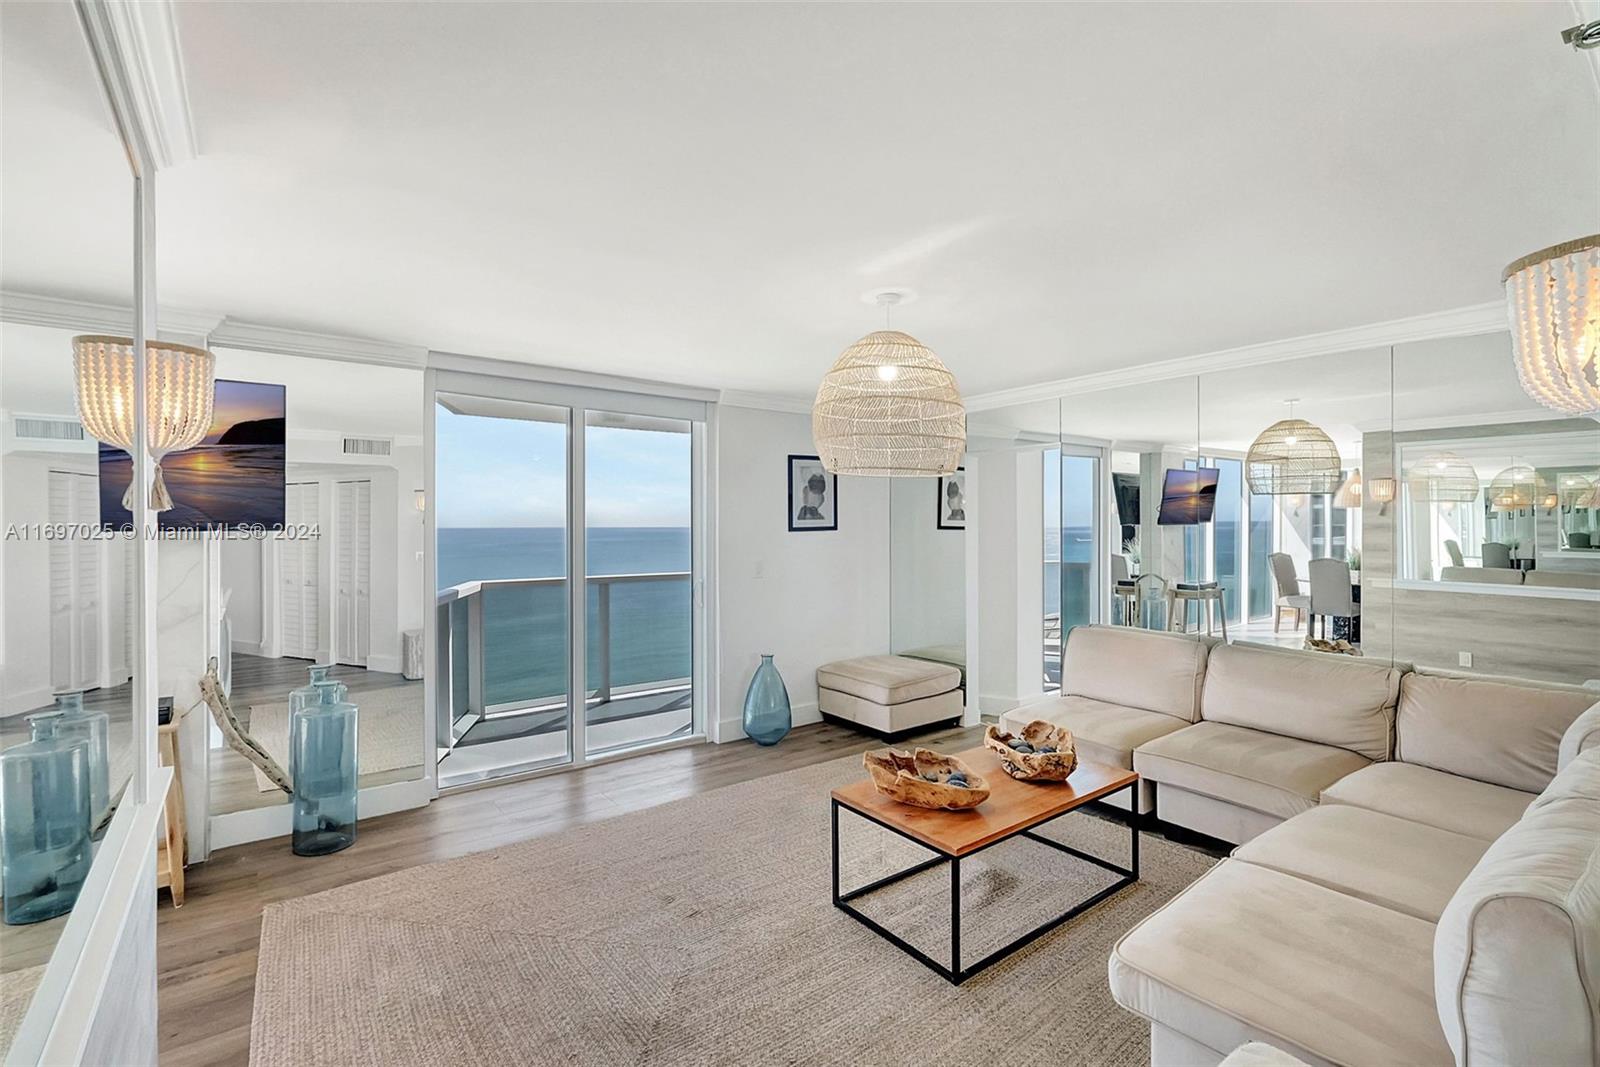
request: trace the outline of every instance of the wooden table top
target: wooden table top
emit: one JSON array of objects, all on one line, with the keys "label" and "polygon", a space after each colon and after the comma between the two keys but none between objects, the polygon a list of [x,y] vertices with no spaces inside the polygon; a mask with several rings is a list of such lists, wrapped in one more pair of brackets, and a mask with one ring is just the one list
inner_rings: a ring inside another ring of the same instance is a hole
[{"label": "wooden table top", "polygon": [[1137,780],[1136,772],[1098,763],[1080,762],[1066,783],[1020,782],[1005,773],[996,754],[986,748],[978,747],[952,754],[983,779],[990,790],[990,797],[974,809],[958,811],[922,808],[897,802],[879,793],[863,768],[862,780],[832,791],[832,797],[842,805],[903,832],[933,850],[951,856],[961,856],[1102,797]]}]

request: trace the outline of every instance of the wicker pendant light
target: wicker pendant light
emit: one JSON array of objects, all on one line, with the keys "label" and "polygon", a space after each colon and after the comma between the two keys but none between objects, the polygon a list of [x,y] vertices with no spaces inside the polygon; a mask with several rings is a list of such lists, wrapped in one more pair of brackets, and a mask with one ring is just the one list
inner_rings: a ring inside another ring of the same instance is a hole
[{"label": "wicker pendant light", "polygon": [[[953,473],[960,465],[966,442],[964,405],[953,375],[932,351],[907,333],[885,328],[865,336],[847,348],[823,378],[812,411],[814,443],[825,469],[835,474],[928,477]],[[900,300],[897,294],[885,292],[877,298],[887,308]]]},{"label": "wicker pendant light", "polygon": [[1413,499],[1438,503],[1470,503],[1477,500],[1481,488],[1476,469],[1466,460],[1452,452],[1434,452],[1426,455],[1406,472],[1407,487]]},{"label": "wicker pendant light", "polygon": [[1341,462],[1336,445],[1325,432],[1307,421],[1293,417],[1293,406],[1297,401],[1289,399],[1290,417],[1272,424],[1260,433],[1251,445],[1246,457],[1246,475],[1251,493],[1257,495],[1321,495],[1335,492],[1343,478]]},{"label": "wicker pendant light", "polygon": [[1544,502],[1551,494],[1545,479],[1533,468],[1527,465],[1515,464],[1498,473],[1491,482],[1488,492],[1489,507],[1494,511],[1511,512],[1550,506]]},{"label": "wicker pendant light", "polygon": [[1546,248],[1511,263],[1503,273],[1518,376],[1524,391],[1540,404],[1566,414],[1581,415],[1600,413],[1600,233]]},{"label": "wicker pendant light", "polygon": [[1333,505],[1340,508],[1349,509],[1359,509],[1362,505],[1363,486],[1360,469],[1356,468],[1334,494]]},{"label": "wicker pendant light", "polygon": [[1595,506],[1596,490],[1596,481],[1581,474],[1567,473],[1558,477],[1558,498],[1561,505],[1571,508],[1589,508]]},{"label": "wicker pendant light", "polygon": [[[146,363],[147,443],[150,457],[156,465],[150,500],[151,511],[166,511],[172,507],[159,464],[164,455],[198,445],[212,426],[214,398],[214,356],[207,350],[162,341],[148,341]],[[89,435],[132,454],[134,446],[134,341],[124,337],[86,335],[73,338],[76,397],[79,416]],[[121,503],[131,511],[136,501],[132,482]]]}]

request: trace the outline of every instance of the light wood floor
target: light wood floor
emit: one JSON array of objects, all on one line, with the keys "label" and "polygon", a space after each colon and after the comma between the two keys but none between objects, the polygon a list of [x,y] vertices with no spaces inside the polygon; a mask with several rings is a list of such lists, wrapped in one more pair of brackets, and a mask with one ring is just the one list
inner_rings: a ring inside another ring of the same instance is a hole
[{"label": "light wood floor", "polygon": [[[724,786],[880,747],[881,741],[840,727],[819,723],[798,729],[776,747],[763,749],[750,742],[682,748],[563,773],[445,796],[426,808],[362,821],[355,846],[333,856],[311,859],[293,856],[286,838],[223,850],[189,871],[187,904],[176,911],[161,894],[158,942],[161,1060],[164,1065],[246,1064],[262,910],[267,905],[422,864],[497,847]],[[951,749],[980,744],[981,729],[945,728],[915,738],[915,742]]]}]

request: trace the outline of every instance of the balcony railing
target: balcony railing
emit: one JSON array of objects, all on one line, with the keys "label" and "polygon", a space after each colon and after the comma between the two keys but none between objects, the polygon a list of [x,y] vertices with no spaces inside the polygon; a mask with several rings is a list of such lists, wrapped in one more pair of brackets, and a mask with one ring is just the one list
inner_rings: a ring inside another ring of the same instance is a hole
[{"label": "balcony railing", "polygon": [[[436,599],[440,665],[437,696],[440,744],[446,748],[476,721],[564,708],[569,688],[568,583],[567,577],[470,580],[443,590]],[[692,676],[692,575],[688,572],[595,575],[587,578],[586,708],[646,695],[689,690]]]}]

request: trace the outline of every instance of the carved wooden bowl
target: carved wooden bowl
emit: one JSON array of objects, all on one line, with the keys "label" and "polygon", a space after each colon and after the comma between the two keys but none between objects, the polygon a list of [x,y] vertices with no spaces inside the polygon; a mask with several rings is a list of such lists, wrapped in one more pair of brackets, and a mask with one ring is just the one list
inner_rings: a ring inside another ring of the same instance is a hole
[{"label": "carved wooden bowl", "polygon": [[[919,747],[914,754],[891,749],[864,753],[863,762],[879,792],[899,802],[926,808],[960,810],[974,807],[986,800],[990,794],[984,779],[958,759]],[[950,785],[947,780],[953,771],[964,772],[969,784],[966,788]]]},{"label": "carved wooden bowl", "polygon": [[[990,724],[985,731],[984,745],[995,752],[1007,774],[1017,780],[1055,782],[1066,781],[1078,763],[1072,734],[1068,730],[1042,720],[1033,720],[1015,735]],[[1019,739],[1029,745],[1034,752],[1019,752],[1011,747],[1011,742]],[[1055,748],[1054,752],[1044,753],[1037,750],[1046,747]]]}]

